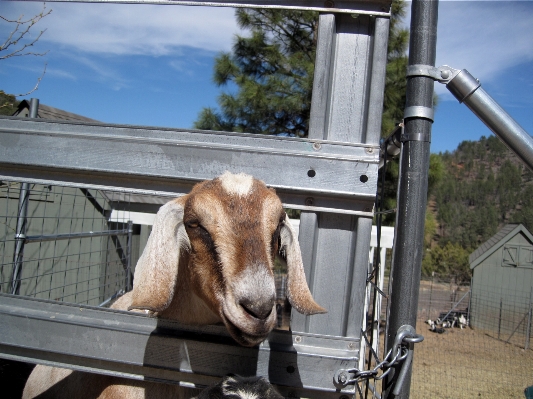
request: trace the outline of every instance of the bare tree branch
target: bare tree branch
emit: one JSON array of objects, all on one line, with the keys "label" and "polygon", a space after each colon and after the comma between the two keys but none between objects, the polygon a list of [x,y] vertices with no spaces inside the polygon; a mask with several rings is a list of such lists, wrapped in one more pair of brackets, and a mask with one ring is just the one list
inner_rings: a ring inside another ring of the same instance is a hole
[{"label": "bare tree branch", "polygon": [[[0,19],[1,19],[8,23],[15,24],[14,28],[0,47],[0,52],[9,50],[11,51],[4,55],[0,55],[0,60],[18,56],[30,55],[39,56],[45,55],[48,51],[42,53],[38,53],[26,50],[34,45],[41,37],[46,30],[46,29],[40,31],[37,37],[27,43],[23,43],[19,48],[15,48],[27,35],[32,27],[36,24],[43,18],[50,14],[52,10],[46,10],[46,4],[43,4],[43,10],[35,16],[27,20],[23,20],[24,15],[22,15],[16,20],[9,19],[0,15]],[[13,51],[9,49],[13,47]]]},{"label": "bare tree branch", "polygon": [[41,75],[37,80],[37,82],[33,89],[25,93],[21,94],[15,94],[15,97],[21,97],[26,96],[32,93],[37,90],[38,90],[40,83],[46,72],[46,70],[47,64],[45,63],[43,71]]},{"label": "bare tree branch", "polygon": [[[10,19],[0,15],[0,20],[10,24],[14,24],[14,27],[4,42],[0,46],[0,60],[3,60],[15,57],[28,56],[45,56],[49,51],[41,52],[30,51],[31,49],[42,36],[46,29],[40,31],[36,37],[28,39],[31,35],[30,31],[40,20],[49,15],[52,11],[51,9],[47,10],[45,2],[40,13],[28,19],[24,19],[24,15],[20,15],[18,19]],[[29,95],[38,89],[40,83],[46,72],[47,63],[45,63],[43,71],[36,84],[33,89],[23,94],[15,94],[16,97]]]}]

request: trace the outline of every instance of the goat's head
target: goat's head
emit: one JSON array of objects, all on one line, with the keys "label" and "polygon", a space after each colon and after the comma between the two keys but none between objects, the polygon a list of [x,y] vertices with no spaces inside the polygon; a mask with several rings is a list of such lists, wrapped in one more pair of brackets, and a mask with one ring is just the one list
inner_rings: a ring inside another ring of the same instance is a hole
[{"label": "goat's head", "polygon": [[217,384],[204,389],[198,396],[192,399],[210,399],[214,398],[221,399],[248,399],[252,398],[269,399],[283,399],[283,396],[280,395],[269,382],[268,380],[262,377],[243,377],[236,375],[228,375],[222,379],[222,381]]},{"label": "goat's head", "polygon": [[299,313],[308,314],[325,313],[324,309],[313,300],[305,279],[301,255],[296,235],[277,195],[262,182],[244,174],[234,175],[227,172],[219,178],[197,184],[188,195],[179,198],[163,206],[158,213],[147,245],[137,265],[131,309],[147,309],[154,312],[161,312],[168,308],[172,301],[178,276],[178,268],[185,268],[187,277],[191,291],[203,301],[211,311],[223,321],[233,338],[243,346],[252,346],[264,340],[275,325],[276,319],[275,303],[276,297],[273,270],[275,256],[280,251],[285,252],[288,269],[288,300]]}]

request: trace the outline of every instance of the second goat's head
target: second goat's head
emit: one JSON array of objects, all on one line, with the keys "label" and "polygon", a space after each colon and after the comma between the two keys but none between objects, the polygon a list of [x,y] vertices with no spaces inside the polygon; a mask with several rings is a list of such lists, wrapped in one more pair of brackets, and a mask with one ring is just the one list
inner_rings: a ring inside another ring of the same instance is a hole
[{"label": "second goat's head", "polygon": [[276,324],[276,293],[273,270],[275,257],[281,250],[286,256],[288,276],[287,280],[288,300],[297,311],[307,315],[326,312],[313,299],[306,283],[298,240],[279,199],[274,190],[266,187],[264,183],[248,175],[226,173],[218,178],[197,184],[189,194],[168,203],[159,209],[148,243],[137,265],[130,309],[144,309],[189,324],[208,324],[222,321],[233,338],[243,346],[253,346],[264,340]]}]

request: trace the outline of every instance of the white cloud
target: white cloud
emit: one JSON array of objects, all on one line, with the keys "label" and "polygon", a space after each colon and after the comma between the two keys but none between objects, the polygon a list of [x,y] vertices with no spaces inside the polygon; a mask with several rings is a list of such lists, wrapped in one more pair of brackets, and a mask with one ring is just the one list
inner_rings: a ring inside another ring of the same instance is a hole
[{"label": "white cloud", "polygon": [[[232,8],[191,7],[170,5],[113,4],[48,3],[46,8],[52,8],[53,12],[39,23],[41,29],[46,27],[47,31],[41,40],[84,52],[113,54],[118,55],[144,55],[157,56],[173,54],[179,51],[179,47],[186,46],[209,51],[231,50],[233,35],[239,32]],[[17,16],[23,13],[28,17],[41,11],[42,4],[23,2],[8,2],[3,12],[4,15]]]},{"label": "white cloud", "polygon": [[74,81],[78,79],[75,75],[68,71],[63,70],[63,69],[47,67],[46,71],[46,75],[48,75],[56,77],[63,79],[68,79]]},{"label": "white cloud", "polygon": [[[437,39],[437,55],[436,66],[447,65],[457,69],[466,69],[483,83],[496,79],[507,69],[524,63],[533,61],[533,41],[531,31],[533,24],[533,2],[527,1],[499,1],[495,2],[461,1],[444,1],[439,4],[439,17]],[[443,100],[452,99],[444,85],[436,84],[435,89]]]}]

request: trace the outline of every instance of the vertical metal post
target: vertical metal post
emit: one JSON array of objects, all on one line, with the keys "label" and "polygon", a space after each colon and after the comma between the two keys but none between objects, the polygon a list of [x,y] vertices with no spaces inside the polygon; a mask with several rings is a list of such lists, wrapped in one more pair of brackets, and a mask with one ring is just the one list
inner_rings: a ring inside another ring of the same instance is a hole
[{"label": "vertical metal post", "polygon": [[[27,213],[28,203],[30,192],[30,188],[28,183],[21,183],[18,207],[17,222],[15,236],[15,249],[13,259],[13,274],[11,284],[11,294],[18,295],[20,291],[20,282],[24,254],[24,250],[26,235]],[[39,100],[33,97],[30,101],[29,118],[37,118],[38,112]]]},{"label": "vertical metal post", "polygon": [[21,183],[19,195],[18,211],[15,238],[15,249],[13,257],[13,272],[11,288],[11,294],[18,295],[20,290],[20,278],[22,270],[23,259],[26,234],[27,210],[30,191],[29,184],[27,183]]},{"label": "vertical metal post", "polygon": [[[391,274],[392,288],[389,311],[389,321],[386,339],[387,349],[392,348],[397,331],[404,325],[416,326],[423,247],[423,237],[427,195],[431,129],[433,109],[433,79],[423,76],[410,76],[407,81],[406,106],[404,117],[405,124],[400,162],[399,186],[397,200],[397,213],[392,272]],[[409,57],[409,65],[421,64],[431,66],[435,66],[438,0],[412,0]],[[409,398],[410,383],[412,367],[412,362],[408,367],[405,381],[396,396],[392,393],[399,375],[399,366],[394,368],[383,383],[383,398]]]},{"label": "vertical metal post", "polygon": [[132,290],[132,282],[131,263],[132,245],[133,227],[133,223],[130,219],[127,224],[127,237],[126,260],[126,275],[127,273],[125,291],[128,292]]},{"label": "vertical metal post", "polygon": [[530,337],[531,332],[532,312],[532,300],[533,288],[530,292],[529,304],[528,315],[528,319],[526,327],[526,334],[525,349],[526,351],[529,347]]},{"label": "vertical metal post", "polygon": [[[379,143],[386,65],[389,18],[352,14],[321,14],[319,18],[317,45],[309,134],[310,139],[370,144],[375,145]],[[304,211],[301,215],[299,238],[306,275],[314,298],[328,310],[327,314],[309,317],[293,312],[291,323],[291,330],[319,334],[360,338],[362,325],[365,290],[372,223],[372,218]]]},{"label": "vertical metal post", "polygon": [[498,325],[498,334],[497,338],[500,339],[501,326],[502,308],[502,297],[500,300],[499,314]]},{"label": "vertical metal post", "polygon": [[435,272],[432,272],[432,276],[430,288],[429,303],[427,314],[427,319],[430,319],[430,314],[432,302],[432,292],[434,280],[434,276]]}]

